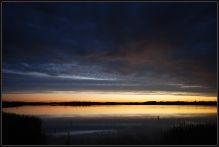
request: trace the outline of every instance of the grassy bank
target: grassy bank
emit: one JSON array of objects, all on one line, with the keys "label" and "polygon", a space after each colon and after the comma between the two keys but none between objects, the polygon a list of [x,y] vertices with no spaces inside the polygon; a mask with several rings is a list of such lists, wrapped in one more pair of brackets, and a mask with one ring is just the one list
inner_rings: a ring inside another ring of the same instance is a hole
[{"label": "grassy bank", "polygon": [[41,122],[41,120],[35,117],[26,116],[13,114],[6,113],[2,113],[2,141],[3,145],[33,145],[42,144],[44,143],[44,139],[42,131]]},{"label": "grassy bank", "polygon": [[216,145],[217,143],[217,124],[206,124],[192,125],[188,125],[183,124],[176,126],[165,132],[164,131],[163,138],[163,142],[164,144],[189,145]]}]

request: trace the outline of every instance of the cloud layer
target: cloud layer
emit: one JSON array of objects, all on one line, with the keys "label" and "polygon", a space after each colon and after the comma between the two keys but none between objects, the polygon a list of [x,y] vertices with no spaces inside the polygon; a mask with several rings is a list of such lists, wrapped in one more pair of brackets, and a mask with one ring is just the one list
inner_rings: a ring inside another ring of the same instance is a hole
[{"label": "cloud layer", "polygon": [[216,96],[217,81],[217,3],[118,3],[59,3],[3,3],[3,69],[3,91],[7,92],[32,91],[76,91],[80,90],[143,91],[186,92],[203,94]]}]

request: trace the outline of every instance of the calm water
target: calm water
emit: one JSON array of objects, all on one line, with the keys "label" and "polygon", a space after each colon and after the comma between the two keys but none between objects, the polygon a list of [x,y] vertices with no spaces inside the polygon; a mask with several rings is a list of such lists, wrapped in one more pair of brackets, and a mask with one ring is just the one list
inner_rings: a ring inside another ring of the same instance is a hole
[{"label": "calm water", "polygon": [[23,106],[19,107],[3,108],[4,113],[5,112],[35,116],[39,117],[42,121],[43,129],[47,137],[47,144],[64,144],[67,138],[72,138],[69,140],[77,144],[77,140],[80,145],[84,138],[89,144],[95,144],[95,142],[91,142],[100,139],[101,137],[105,139],[112,138],[112,136],[118,136],[122,134],[131,135],[135,134],[137,136],[144,134],[150,139],[158,138],[162,131],[171,127],[181,124],[209,124],[217,122],[217,106],[193,106],[166,105],[107,105],[103,106]]},{"label": "calm water", "polygon": [[94,117],[152,117],[156,116],[165,117],[186,117],[205,116],[216,115],[217,113],[217,107],[215,106],[199,106],[185,105],[181,106],[177,105],[106,105],[104,106],[23,106],[19,107],[3,108],[3,111],[12,113],[28,115],[33,115],[43,117],[83,117],[87,118]]}]

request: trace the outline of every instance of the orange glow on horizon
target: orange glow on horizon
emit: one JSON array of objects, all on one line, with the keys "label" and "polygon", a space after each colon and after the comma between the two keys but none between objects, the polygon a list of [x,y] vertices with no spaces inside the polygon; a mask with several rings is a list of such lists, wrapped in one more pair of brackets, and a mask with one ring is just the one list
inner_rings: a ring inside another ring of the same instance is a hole
[{"label": "orange glow on horizon", "polygon": [[18,93],[2,94],[2,100],[5,101],[16,101],[37,102],[61,102],[78,101],[82,101],[103,102],[135,102],[154,101],[217,101],[217,97],[215,96],[201,96],[185,94],[182,95],[178,94],[164,94],[160,93],[152,94],[139,93],[123,92],[51,92],[49,93]]}]

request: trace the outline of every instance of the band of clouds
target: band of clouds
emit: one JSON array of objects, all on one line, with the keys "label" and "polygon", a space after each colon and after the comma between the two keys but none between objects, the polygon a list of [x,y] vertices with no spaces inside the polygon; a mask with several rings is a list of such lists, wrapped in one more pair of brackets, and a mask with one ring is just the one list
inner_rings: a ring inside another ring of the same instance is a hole
[{"label": "band of clouds", "polygon": [[35,92],[39,91],[43,92],[50,91],[102,91],[108,91],[133,92],[138,93],[136,92],[147,93],[159,91],[172,93],[176,92],[180,92],[188,94],[188,93],[192,94],[196,93],[196,95],[212,95],[213,90],[212,92],[209,88],[197,85],[173,84],[165,81],[165,79],[160,79],[156,81],[156,77],[147,77],[152,81],[141,81],[142,79],[117,79],[118,80],[112,79],[102,79],[98,78],[84,77],[69,75],[50,75],[45,73],[35,72],[29,72],[15,71],[3,69],[3,91],[10,93],[17,92],[21,91],[20,87],[24,88],[23,92],[31,92],[29,91]]},{"label": "band of clouds", "polygon": [[171,3],[167,4],[161,3],[143,3],[98,4],[90,3],[84,4],[80,3],[66,4],[62,3],[58,4],[45,4],[41,3],[35,4],[23,4],[7,3],[3,8],[3,86],[3,91],[55,91],[81,90],[130,91],[153,91],[184,92],[207,94],[216,95],[217,87],[217,65],[216,8],[214,4],[189,3],[181,4]]}]

